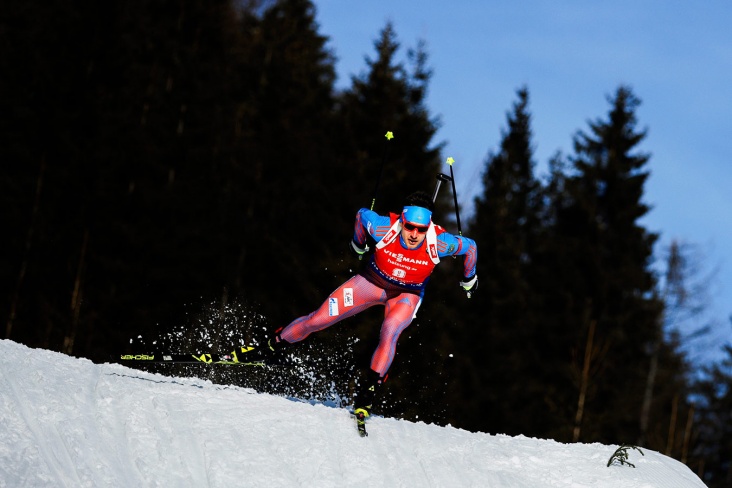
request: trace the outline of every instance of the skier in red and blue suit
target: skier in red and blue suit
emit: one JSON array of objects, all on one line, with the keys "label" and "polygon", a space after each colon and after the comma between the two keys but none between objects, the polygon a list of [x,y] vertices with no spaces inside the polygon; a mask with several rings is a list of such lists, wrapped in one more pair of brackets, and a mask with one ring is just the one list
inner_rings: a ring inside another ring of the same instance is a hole
[{"label": "skier in red and blue suit", "polygon": [[467,237],[450,234],[432,221],[433,201],[426,192],[417,192],[407,197],[401,213],[383,216],[362,207],[357,213],[353,238],[350,244],[351,250],[361,258],[369,249],[368,242],[375,243],[375,249],[366,268],[348,280],[331,293],[317,310],[292,322],[276,332],[269,344],[272,353],[276,353],[290,344],[302,341],[313,333],[327,328],[372,306],[383,304],[385,311],[378,345],[372,356],[369,369],[357,395],[354,406],[355,412],[368,417],[376,390],[385,380],[395,355],[398,338],[416,316],[430,276],[442,257],[465,255],[463,275],[460,285],[470,298],[477,288],[478,282],[476,271],[477,247],[475,241]]}]

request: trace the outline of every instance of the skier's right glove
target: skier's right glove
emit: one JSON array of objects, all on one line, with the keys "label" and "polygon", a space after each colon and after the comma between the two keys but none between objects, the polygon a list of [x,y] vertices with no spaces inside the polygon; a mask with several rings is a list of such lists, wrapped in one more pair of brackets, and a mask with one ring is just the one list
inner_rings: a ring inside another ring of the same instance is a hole
[{"label": "skier's right glove", "polygon": [[469,299],[474,294],[478,287],[478,278],[476,273],[472,278],[468,279],[466,278],[458,284],[464,289]]},{"label": "skier's right glove", "polygon": [[369,247],[366,243],[362,249],[356,242],[352,240],[350,243],[349,248],[352,253],[357,256],[359,260],[363,259],[363,255],[367,252],[369,251]]}]

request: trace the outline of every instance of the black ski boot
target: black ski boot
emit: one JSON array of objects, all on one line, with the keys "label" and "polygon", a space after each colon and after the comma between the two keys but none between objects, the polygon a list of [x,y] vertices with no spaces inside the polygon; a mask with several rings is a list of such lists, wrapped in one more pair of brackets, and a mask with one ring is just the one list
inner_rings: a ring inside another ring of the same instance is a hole
[{"label": "black ski boot", "polygon": [[365,428],[365,422],[370,415],[372,410],[373,404],[377,391],[386,380],[386,377],[382,377],[375,371],[369,369],[361,379],[356,389],[356,395],[354,401],[354,416],[356,417],[359,434],[363,437],[368,435]]},{"label": "black ski boot", "polygon": [[266,343],[263,343],[246,353],[243,359],[244,362],[261,362],[267,365],[276,365],[281,364],[285,361],[286,355],[282,353],[292,344],[283,340],[277,332],[272,338],[268,339]]}]

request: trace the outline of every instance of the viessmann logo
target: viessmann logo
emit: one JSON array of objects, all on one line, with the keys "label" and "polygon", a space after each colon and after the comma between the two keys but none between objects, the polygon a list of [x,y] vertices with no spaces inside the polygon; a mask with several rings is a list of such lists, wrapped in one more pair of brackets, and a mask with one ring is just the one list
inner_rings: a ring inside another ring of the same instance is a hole
[{"label": "viessmann logo", "polygon": [[400,253],[395,253],[389,250],[385,250],[386,254],[395,259],[399,263],[407,263],[419,265],[427,265],[430,263],[425,260],[419,260],[407,257]]}]

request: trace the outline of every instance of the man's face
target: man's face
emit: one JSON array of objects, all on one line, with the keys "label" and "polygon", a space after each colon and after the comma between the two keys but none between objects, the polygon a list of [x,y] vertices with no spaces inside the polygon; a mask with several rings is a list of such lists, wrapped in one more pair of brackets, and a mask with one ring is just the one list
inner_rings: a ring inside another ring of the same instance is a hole
[{"label": "man's face", "polygon": [[421,245],[425,238],[428,227],[419,226],[406,222],[402,224],[401,236],[406,244],[408,249],[416,249]]}]

